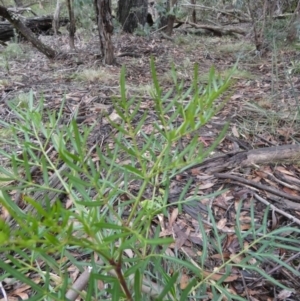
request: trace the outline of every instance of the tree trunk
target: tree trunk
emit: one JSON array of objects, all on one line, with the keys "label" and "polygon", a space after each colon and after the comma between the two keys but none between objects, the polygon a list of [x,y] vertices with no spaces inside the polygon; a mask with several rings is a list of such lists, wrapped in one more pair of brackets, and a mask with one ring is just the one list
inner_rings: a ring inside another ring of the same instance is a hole
[{"label": "tree trunk", "polygon": [[166,29],[168,24],[168,13],[170,9],[170,4],[169,0],[165,0],[167,1],[163,1],[162,7],[160,8],[159,15],[159,28],[162,29]]},{"label": "tree trunk", "polygon": [[148,2],[147,0],[119,0],[118,3],[118,9],[117,16],[118,20],[121,24],[123,26],[123,30],[126,32],[131,33],[138,27],[138,23],[144,26],[147,20]]},{"label": "tree trunk", "polygon": [[171,36],[173,31],[173,28],[175,20],[175,10],[177,2],[177,0],[169,0],[170,2],[170,11],[168,16],[168,20],[167,24],[166,33],[168,36]]},{"label": "tree trunk", "polygon": [[290,43],[292,43],[296,41],[297,39],[299,27],[300,19],[300,2],[299,0],[296,8],[291,19],[288,30],[287,39]]},{"label": "tree trunk", "polygon": [[76,28],[75,24],[74,9],[74,5],[73,0],[67,0],[67,4],[69,15],[70,22],[68,27],[69,33],[69,45],[71,49],[75,49],[75,45],[74,40]]},{"label": "tree trunk", "polygon": [[[194,6],[192,12],[192,21],[195,25],[197,22],[196,11],[195,6]],[[196,0],[191,0],[191,4],[194,4],[195,5],[196,4]]]},{"label": "tree trunk", "polygon": [[56,56],[56,52],[51,48],[42,43],[29,28],[24,25],[20,18],[20,16],[15,17],[11,15],[9,11],[4,7],[0,5],[0,16],[4,17],[7,20],[30,42],[31,42],[34,47],[35,47],[49,58],[53,58]]},{"label": "tree trunk", "polygon": [[23,7],[23,5],[22,0],[14,0],[15,3],[17,7]]},{"label": "tree trunk", "polygon": [[111,65],[115,62],[114,53],[114,49],[111,38],[113,32],[112,17],[111,15],[110,0],[94,0],[98,29],[100,42],[100,46],[101,54],[103,55],[105,64]]},{"label": "tree trunk", "polygon": [[57,36],[58,32],[60,26],[59,22],[59,18],[61,6],[61,4],[60,0],[57,0],[55,12],[54,11],[52,25],[55,36],[56,34]]}]

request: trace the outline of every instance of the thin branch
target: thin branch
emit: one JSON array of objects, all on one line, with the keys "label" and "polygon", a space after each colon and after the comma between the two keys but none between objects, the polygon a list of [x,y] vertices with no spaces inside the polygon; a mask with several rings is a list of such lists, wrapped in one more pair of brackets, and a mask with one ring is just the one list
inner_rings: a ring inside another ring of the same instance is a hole
[{"label": "thin branch", "polygon": [[73,284],[71,288],[68,290],[65,296],[68,299],[72,301],[75,301],[81,291],[84,289],[88,282],[91,274],[92,268],[93,267],[88,267],[78,278]]},{"label": "thin branch", "polygon": [[215,173],[214,176],[218,178],[229,179],[231,179],[257,188],[261,190],[264,190],[279,196],[298,202],[300,202],[300,197],[291,195],[281,191],[272,187],[267,186],[250,180],[247,180],[241,177],[231,175],[227,173],[221,174],[223,173]]},{"label": "thin branch", "polygon": [[286,217],[291,220],[295,223],[299,225],[300,225],[300,220],[293,216],[277,208],[277,207],[270,203],[266,200],[259,196],[258,194],[254,193],[254,197],[259,201],[268,206],[273,210],[278,213]]}]

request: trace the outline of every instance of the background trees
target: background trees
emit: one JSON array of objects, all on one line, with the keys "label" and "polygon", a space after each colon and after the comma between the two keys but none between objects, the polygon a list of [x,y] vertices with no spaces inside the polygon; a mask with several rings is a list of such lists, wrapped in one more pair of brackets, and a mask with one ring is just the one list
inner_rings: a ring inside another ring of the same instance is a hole
[{"label": "background trees", "polygon": [[147,18],[147,14],[148,0],[119,0],[118,2],[118,6],[117,13],[118,19],[122,26],[122,28],[125,32],[132,33],[137,28],[138,24],[145,25]]},{"label": "background trees", "polygon": [[[292,42],[296,40],[298,36],[298,30],[300,21],[299,16],[299,1],[292,1],[280,0],[271,2],[267,0],[253,1],[255,0],[246,0],[238,2],[234,1],[213,1],[208,5],[205,1],[199,0],[193,0],[190,4],[179,0],[170,0],[166,1],[160,0],[107,0],[94,0],[95,20],[97,24],[99,33],[100,51],[106,64],[112,64],[114,61],[113,46],[111,40],[113,29],[111,7],[115,7],[115,15],[121,26],[124,32],[133,33],[139,25],[142,30],[147,21],[148,13],[148,6],[155,7],[160,18],[152,18],[156,21],[154,29],[161,32],[165,32],[168,36],[172,35],[174,25],[179,26],[184,24],[188,24],[195,28],[210,32],[214,34],[220,35],[232,33],[244,34],[244,30],[238,26],[234,28],[227,28],[223,26],[222,20],[226,19],[230,22],[235,19],[240,23],[245,22],[251,22],[254,34],[252,38],[258,52],[262,52],[265,46],[265,34],[268,29],[272,27],[273,21],[277,18],[290,18],[290,22],[286,25],[287,41]],[[18,32],[22,35],[49,58],[54,58],[58,50],[54,50],[50,47],[42,44],[27,27],[23,19],[17,17],[25,9],[18,6],[27,5],[26,1],[15,1],[15,6],[19,7],[15,11],[7,7],[5,1],[3,0],[0,15],[10,22]],[[88,3],[81,0],[57,0],[57,4],[53,20],[53,27],[55,34],[59,26],[59,16],[61,4],[68,8],[68,16],[70,21],[69,30],[69,42],[70,48],[75,48],[75,23],[74,6],[82,6]],[[0,40],[3,35],[0,27]],[[213,25],[210,20],[215,20]]]},{"label": "background trees", "polygon": [[108,0],[95,0],[94,4],[95,4],[96,15],[97,21],[98,29],[100,44],[100,48],[101,52],[104,57],[104,62],[107,64],[113,64],[114,62],[114,50],[111,38],[113,31],[112,18],[111,14],[110,1]]}]

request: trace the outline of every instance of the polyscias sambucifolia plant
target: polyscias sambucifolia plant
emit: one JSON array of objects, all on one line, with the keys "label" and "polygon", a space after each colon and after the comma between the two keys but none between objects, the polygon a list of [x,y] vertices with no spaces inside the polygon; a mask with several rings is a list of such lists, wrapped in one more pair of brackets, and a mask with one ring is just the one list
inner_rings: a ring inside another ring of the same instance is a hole
[{"label": "polyscias sambucifolia plant", "polygon": [[[219,282],[212,284],[209,277],[202,277],[199,268],[187,260],[169,256],[165,252],[173,238],[160,238],[160,226],[152,227],[152,221],[159,214],[167,214],[170,184],[173,177],[205,159],[224,135],[225,129],[210,148],[206,149],[198,142],[197,133],[225,104],[216,100],[229,88],[230,76],[223,80],[210,70],[207,86],[199,86],[197,65],[194,71],[194,77],[191,87],[185,88],[184,82],[179,82],[173,69],[174,88],[165,93],[159,83],[152,59],[151,64],[153,87],[151,94],[156,121],[151,134],[145,132],[144,126],[149,113],[143,110],[141,100],[127,97],[125,83],[125,68],[122,69],[120,80],[120,97],[113,99],[113,107],[120,121],[112,120],[111,115],[105,117],[111,127],[117,130],[113,148],[95,145],[91,150],[88,146],[88,139],[94,127],[79,127],[74,119],[68,124],[63,124],[63,103],[59,112],[45,112],[43,101],[36,105],[31,93],[27,108],[12,107],[15,118],[11,123],[0,122],[7,131],[5,141],[6,147],[0,150],[4,163],[0,168],[0,179],[1,183],[0,202],[8,217],[6,221],[0,219],[1,280],[10,278],[30,286],[33,292],[32,300],[64,300],[72,284],[67,271],[73,265],[82,272],[86,266],[92,267],[86,290],[77,292],[86,300],[99,300],[108,296],[113,300],[188,300],[191,291],[197,295],[205,294],[208,283],[213,286],[216,294],[228,294]],[[182,291],[176,288],[182,266],[195,275],[190,284]],[[183,192],[178,198],[178,206],[189,201]],[[181,140],[188,136],[192,137],[184,147],[180,147]],[[97,284],[99,280],[109,285],[100,291]],[[60,200],[66,200],[73,205],[67,210]],[[162,266],[169,266],[176,271],[171,275]],[[207,254],[207,250],[203,250],[202,267]],[[214,235],[221,240],[218,231],[214,226]],[[138,189],[129,189],[133,182]],[[202,199],[195,194],[193,201]],[[204,244],[210,242],[203,235]],[[190,184],[182,189],[187,192]],[[255,242],[261,242],[261,235]]]}]

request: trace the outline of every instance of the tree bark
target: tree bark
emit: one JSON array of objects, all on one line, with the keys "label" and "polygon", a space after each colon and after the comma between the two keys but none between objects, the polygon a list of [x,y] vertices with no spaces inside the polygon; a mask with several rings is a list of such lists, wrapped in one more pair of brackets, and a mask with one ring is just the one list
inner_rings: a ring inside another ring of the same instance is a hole
[{"label": "tree bark", "polygon": [[144,26],[147,20],[148,5],[148,1],[146,0],[119,0],[118,3],[118,10],[117,15],[118,21],[122,24],[123,28],[123,31],[130,33],[133,33],[134,31],[138,26],[139,23],[143,26]]},{"label": "tree bark", "polygon": [[29,28],[25,26],[23,22],[21,20],[19,15],[11,15],[9,11],[3,6],[0,6],[0,15],[10,22],[28,41],[32,43],[32,45],[49,58],[55,58],[56,54],[56,52],[51,48],[42,43]]},{"label": "tree bark", "polygon": [[100,47],[101,53],[104,58],[104,63],[110,65],[114,64],[115,60],[114,53],[114,49],[111,38],[113,31],[112,18],[111,14],[110,1],[108,0],[94,0],[98,28],[100,43]]},{"label": "tree bark", "polygon": [[299,0],[296,8],[291,19],[288,30],[287,39],[291,44],[297,40],[298,26],[299,28],[300,18],[300,2]]},{"label": "tree bark", "polygon": [[59,26],[60,28],[59,19],[60,11],[61,7],[61,3],[60,0],[57,0],[55,11],[53,15],[52,27],[53,27],[54,34],[56,35],[58,34]]},{"label": "tree bark", "polygon": [[166,31],[165,31],[168,36],[170,36],[172,35],[174,23],[176,18],[175,13],[175,9],[177,4],[177,0],[169,0],[170,2],[170,13],[169,11],[167,26]]},{"label": "tree bark", "polygon": [[168,24],[168,13],[170,10],[170,0],[166,0],[163,5],[163,9],[160,9],[159,14],[159,28],[165,30],[167,28]]},{"label": "tree bark", "polygon": [[[195,7],[193,7],[192,12],[192,21],[195,25],[197,22],[196,11]],[[195,4],[194,5],[196,4],[196,0],[191,0],[191,4]]]},{"label": "tree bark", "polygon": [[74,4],[73,0],[67,0],[67,4],[69,15],[69,19],[70,21],[68,29],[69,31],[69,45],[71,49],[75,49],[75,45],[74,41],[76,28],[75,23],[74,8]]},{"label": "tree bark", "polygon": [[17,7],[22,7],[23,5],[22,0],[14,0],[15,3]]}]

